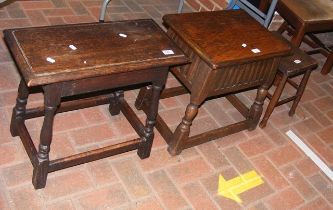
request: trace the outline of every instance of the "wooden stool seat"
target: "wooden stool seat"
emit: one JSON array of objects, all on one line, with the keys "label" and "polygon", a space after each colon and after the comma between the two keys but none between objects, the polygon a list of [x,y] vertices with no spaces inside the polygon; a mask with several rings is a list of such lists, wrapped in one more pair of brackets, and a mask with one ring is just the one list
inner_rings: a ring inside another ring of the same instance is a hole
[{"label": "wooden stool seat", "polygon": [[294,47],[292,47],[292,55],[290,56],[285,57],[281,60],[278,68],[278,72],[280,72],[285,75],[289,77],[293,77],[302,74],[304,74],[307,70],[316,68],[317,64],[316,60],[298,48]]},{"label": "wooden stool seat", "polygon": [[[45,188],[48,173],[69,167],[137,149],[138,156],[143,159],[149,157],[154,135],[153,131],[158,108],[158,103],[161,90],[165,83],[170,66],[186,63],[187,59],[180,49],[172,42],[158,25],[153,20],[134,20],[114,22],[51,26],[31,28],[25,28],[4,30],[5,40],[14,58],[22,76],[14,109],[11,122],[11,136],[20,136],[22,142],[33,166],[33,184],[36,189]],[[49,160],[49,154],[51,147],[54,117],[58,113],[109,103],[110,115],[118,115],[121,111],[138,135],[139,138],[53,160]],[[124,99],[123,89],[138,84],[151,84],[151,99],[148,104],[147,118],[145,126]],[[44,115],[44,122],[41,130],[39,146],[36,148],[25,125],[25,120]],[[44,106],[26,109],[28,98],[32,87],[42,87],[44,94]]]},{"label": "wooden stool seat", "polygon": [[[294,101],[291,108],[289,112],[289,116],[295,115],[294,114],[297,106],[302,96],[311,73],[318,65],[315,59],[314,59],[301,50],[295,47],[292,47],[292,55],[282,58],[279,65],[277,75],[274,83],[277,86],[273,96],[268,92],[267,97],[270,101],[267,108],[264,116],[262,120],[259,125],[262,129],[265,127],[269,118],[275,107],[276,107],[291,101]],[[287,82],[293,87],[297,90],[295,95],[284,99],[280,101],[280,97],[285,86]],[[298,84],[290,79],[294,77],[299,75],[303,75],[302,81]]]}]

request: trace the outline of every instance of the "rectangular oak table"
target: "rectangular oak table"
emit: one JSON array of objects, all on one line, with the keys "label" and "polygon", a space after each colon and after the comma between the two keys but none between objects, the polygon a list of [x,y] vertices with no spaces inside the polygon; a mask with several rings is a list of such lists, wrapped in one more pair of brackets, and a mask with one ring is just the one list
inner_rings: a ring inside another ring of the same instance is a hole
[{"label": "rectangular oak table", "polygon": [[[45,187],[48,173],[65,168],[136,149],[140,158],[149,157],[153,139],[153,130],[158,107],[160,92],[165,82],[169,66],[186,63],[187,60],[183,53],[159,27],[156,23],[151,20],[128,21],[69,25],[15,29],[4,31],[6,42],[18,67],[22,77],[19,87],[16,105],[13,110],[11,125],[11,132],[13,136],[20,136],[26,151],[34,167],[33,176],[33,184],[36,189]],[[52,128],[55,114],[76,109],[99,105],[109,103],[109,110],[112,115],[123,113],[140,137],[136,139],[94,150],[50,161],[49,155],[52,138]],[[143,84],[151,84],[152,94],[147,115],[146,125],[143,125],[123,97],[122,87]],[[39,149],[36,149],[24,123],[26,119],[37,117],[45,115],[40,137]],[[26,109],[27,101],[31,88],[37,86],[42,87],[44,94],[44,107]],[[112,89],[106,94],[91,97],[84,97],[89,94]],[[70,100],[74,95],[76,100]],[[83,97],[77,100],[78,95]]]},{"label": "rectangular oak table", "polygon": [[[184,149],[227,135],[246,129],[252,130],[256,128],[262,112],[262,106],[269,87],[274,79],[281,56],[288,55],[291,48],[284,42],[274,36],[245,12],[241,10],[222,11],[176,14],[164,15],[163,20],[168,29],[168,34],[191,60],[191,64],[172,68],[172,72],[183,86],[166,89],[162,92],[161,99],[190,92],[190,100],[186,109],[184,118],[173,133],[159,115],[157,118],[156,127],[169,145],[168,151],[173,155],[179,154]],[[240,122],[190,137],[190,127],[198,112],[199,108],[207,98],[214,96],[225,96],[232,105],[244,116],[245,120]],[[256,99],[250,109],[249,109],[233,94],[253,88],[258,88]],[[142,88],[136,103],[137,108],[145,108],[144,104],[151,94],[151,88]]]}]

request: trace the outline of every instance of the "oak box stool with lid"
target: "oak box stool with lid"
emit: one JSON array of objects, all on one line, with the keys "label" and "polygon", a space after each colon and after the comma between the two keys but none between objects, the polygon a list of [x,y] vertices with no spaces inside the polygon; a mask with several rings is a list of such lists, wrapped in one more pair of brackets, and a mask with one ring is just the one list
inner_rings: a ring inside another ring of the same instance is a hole
[{"label": "oak box stool with lid", "polygon": [[[240,10],[219,11],[175,14],[164,15],[163,20],[168,29],[168,34],[186,54],[192,62],[180,67],[174,67],[170,70],[183,86],[164,89],[160,98],[166,98],[190,92],[190,98],[183,118],[173,133],[161,117],[157,115],[157,122],[156,127],[169,145],[168,150],[172,155],[180,154],[182,150],[246,129],[251,130],[255,129],[261,116],[263,104],[267,91],[275,76],[281,57],[288,55],[291,50],[289,45],[274,36],[264,27],[244,11]],[[211,97],[224,96],[242,115],[246,119],[232,124],[195,135],[190,136],[190,128],[202,104]],[[257,95],[252,105],[249,109],[239,100],[235,94],[251,89],[257,89]],[[145,100],[150,98],[151,89],[142,88],[136,102],[136,107],[145,109]]]}]

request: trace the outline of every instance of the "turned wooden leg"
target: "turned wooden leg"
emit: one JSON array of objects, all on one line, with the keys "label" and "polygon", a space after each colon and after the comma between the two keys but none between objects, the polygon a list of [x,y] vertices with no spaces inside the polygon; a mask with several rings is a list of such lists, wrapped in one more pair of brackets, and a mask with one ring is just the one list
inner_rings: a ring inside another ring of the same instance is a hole
[{"label": "turned wooden leg", "polygon": [[187,106],[185,113],[185,115],[182,120],[182,121],[175,130],[173,139],[168,148],[168,152],[172,155],[176,155],[180,154],[183,148],[183,144],[185,143],[189,136],[190,132],[190,127],[192,123],[198,112],[198,107],[200,106],[195,104],[191,103]]},{"label": "turned wooden leg", "polygon": [[29,94],[29,91],[24,80],[21,80],[18,90],[18,95],[16,100],[16,104],[14,108],[13,108],[11,121],[10,128],[11,135],[14,137],[19,135],[17,130],[18,122],[20,121],[24,122],[25,118],[26,107]]},{"label": "turned wooden leg", "polygon": [[118,115],[120,113],[120,109],[121,109],[119,100],[123,98],[124,96],[124,92],[122,90],[118,90],[120,91],[116,91],[113,95],[112,93],[113,97],[112,95],[110,99],[109,111],[112,116]]},{"label": "turned wooden leg", "polygon": [[284,88],[288,78],[286,75],[283,75],[280,81],[278,86],[277,86],[272,98],[269,103],[264,116],[259,126],[262,128],[263,128],[266,126],[267,122],[273,111],[275,107],[278,102]]},{"label": "turned wooden leg", "polygon": [[295,113],[295,111],[300,100],[303,94],[305,89],[311,73],[313,71],[309,70],[304,74],[304,75],[300,83],[296,93],[296,97],[288,114],[290,115],[288,116],[293,116]]},{"label": "turned wooden leg", "polygon": [[156,123],[157,112],[158,112],[159,99],[162,88],[162,85],[156,84],[154,84],[150,86],[151,90],[151,98],[150,102],[147,103],[148,106],[146,123],[145,127],[144,136],[142,139],[142,141],[139,146],[137,154],[142,159],[149,157],[150,155],[152,144],[153,144],[154,134],[153,130]]},{"label": "turned wooden leg", "polygon": [[249,126],[248,130],[250,131],[255,129],[260,119],[262,113],[264,100],[265,100],[268,90],[268,86],[264,85],[263,85],[258,89],[256,98],[253,104],[250,109],[249,114],[248,121],[249,119]]},{"label": "turned wooden leg", "polygon": [[50,147],[52,139],[53,129],[54,116],[61,99],[61,88],[56,84],[54,85],[50,85],[43,87],[44,91],[44,105],[45,113],[44,120],[40,136],[40,141],[39,148],[37,156],[37,160],[38,162],[33,171],[33,177],[32,181],[35,189],[45,188],[48,172]]},{"label": "turned wooden leg", "polygon": [[144,105],[145,101],[150,101],[150,100],[152,93],[152,89],[153,89],[151,85],[150,85],[148,86],[147,86],[143,88],[141,88],[137,98],[135,102],[135,105],[136,109],[141,110],[142,110],[142,109]]},{"label": "turned wooden leg", "polygon": [[321,74],[325,75],[329,73],[331,70],[333,66],[333,52],[331,51],[327,58],[325,63],[321,71]]}]

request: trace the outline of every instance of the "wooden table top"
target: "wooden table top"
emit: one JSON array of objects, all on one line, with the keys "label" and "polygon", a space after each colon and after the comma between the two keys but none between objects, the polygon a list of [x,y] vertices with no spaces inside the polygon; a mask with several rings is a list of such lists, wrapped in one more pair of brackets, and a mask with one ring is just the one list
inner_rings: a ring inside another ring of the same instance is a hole
[{"label": "wooden table top", "polygon": [[4,30],[5,39],[20,70],[28,86],[33,86],[92,77],[141,69],[154,68],[185,63],[187,59],[183,53],[168,37],[162,29],[152,20],[136,20],[132,21],[125,21],[101,23],[95,23],[53,26],[14,29]]},{"label": "wooden table top", "polygon": [[163,19],[165,24],[169,27],[184,41],[212,68],[216,69],[221,67],[238,63],[245,63],[251,61],[259,60],[277,56],[285,55],[290,52],[290,47],[286,43],[271,35],[271,33],[245,12],[241,10],[223,10],[221,11],[190,13],[164,15]]}]

